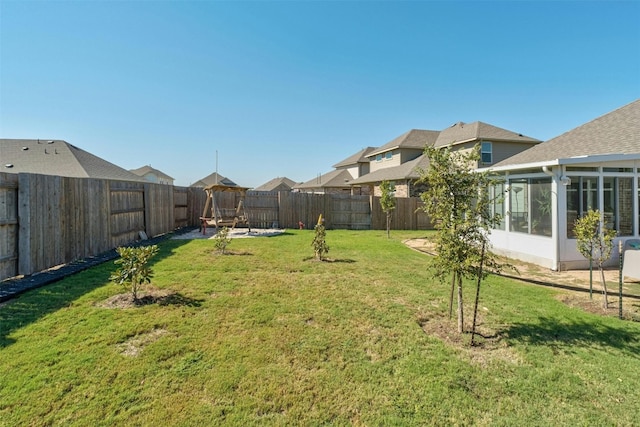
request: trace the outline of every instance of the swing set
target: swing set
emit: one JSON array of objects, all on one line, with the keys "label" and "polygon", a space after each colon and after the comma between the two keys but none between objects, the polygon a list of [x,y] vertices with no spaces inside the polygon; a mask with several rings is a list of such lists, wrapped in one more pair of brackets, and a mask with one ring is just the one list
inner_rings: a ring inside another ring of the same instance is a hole
[{"label": "swing set", "polygon": [[[231,186],[220,184],[213,184],[204,188],[207,198],[201,218],[201,232],[205,235],[207,226],[215,226],[217,230],[220,227],[229,227],[233,229],[240,224],[246,224],[250,232],[251,230],[248,216],[244,206],[244,201],[248,188],[235,186]],[[239,193],[240,197],[237,206],[233,209],[226,209],[221,207],[218,198],[219,193]]]}]

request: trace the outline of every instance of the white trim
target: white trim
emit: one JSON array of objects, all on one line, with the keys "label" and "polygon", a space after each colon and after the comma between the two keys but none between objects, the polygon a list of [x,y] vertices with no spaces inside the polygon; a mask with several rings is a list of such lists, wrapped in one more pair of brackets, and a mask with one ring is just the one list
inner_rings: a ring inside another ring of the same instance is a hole
[{"label": "white trim", "polygon": [[551,160],[527,163],[507,165],[503,166],[483,168],[476,169],[479,171],[500,172],[513,170],[541,168],[545,166],[572,165],[590,163],[617,162],[624,161],[631,161],[640,160],[640,153],[627,154],[619,153],[614,154],[590,155],[572,157],[570,158],[560,158]]}]

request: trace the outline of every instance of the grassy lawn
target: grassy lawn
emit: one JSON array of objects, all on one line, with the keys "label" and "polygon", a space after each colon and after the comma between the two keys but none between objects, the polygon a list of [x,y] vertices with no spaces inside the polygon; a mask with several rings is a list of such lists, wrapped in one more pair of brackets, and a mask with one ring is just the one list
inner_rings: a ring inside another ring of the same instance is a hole
[{"label": "grassy lawn", "polygon": [[[484,283],[480,302],[482,345],[471,349],[447,333],[456,326],[447,319],[449,285],[429,278],[429,257],[406,248],[401,239],[423,236],[424,232],[393,232],[390,240],[384,231],[327,231],[330,263],[313,261],[312,230],[294,230],[278,237],[234,240],[228,248],[230,255],[215,255],[211,240],[173,240],[162,243],[154,262],[154,286],[165,293],[157,303],[131,308],[107,308],[104,301],[124,291],[107,280],[115,266],[111,262],[26,294],[0,308],[0,426],[166,425],[193,426],[218,425],[490,425],[606,425],[629,426],[640,424],[640,323],[598,316],[565,306],[557,297],[559,291],[492,277]],[[467,283],[466,301],[471,307],[474,284]]]}]

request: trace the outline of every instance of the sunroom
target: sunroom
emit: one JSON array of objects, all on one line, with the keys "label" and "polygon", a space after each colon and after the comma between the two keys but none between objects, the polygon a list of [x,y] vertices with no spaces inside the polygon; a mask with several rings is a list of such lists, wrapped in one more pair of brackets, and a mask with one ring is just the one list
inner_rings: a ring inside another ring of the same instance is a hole
[{"label": "sunroom", "polygon": [[607,228],[617,230],[613,253],[609,263],[616,264],[619,258],[618,243],[640,239],[640,100],[628,105],[506,160],[488,170],[502,178],[502,183],[491,190],[494,195],[503,194],[493,206],[494,212],[503,215],[504,221],[489,235],[494,252],[556,270],[587,268],[589,263],[578,251],[574,231],[575,221],[591,209],[600,211],[603,223]]}]

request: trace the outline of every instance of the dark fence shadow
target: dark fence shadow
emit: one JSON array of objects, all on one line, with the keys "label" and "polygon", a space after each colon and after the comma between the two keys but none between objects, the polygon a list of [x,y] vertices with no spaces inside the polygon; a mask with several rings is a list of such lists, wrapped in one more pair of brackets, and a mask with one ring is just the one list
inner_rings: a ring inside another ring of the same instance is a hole
[{"label": "dark fence shadow", "polygon": [[611,326],[593,322],[560,320],[553,318],[541,317],[538,323],[516,323],[503,331],[502,335],[509,339],[519,341],[526,344],[548,346],[555,352],[573,353],[576,347],[600,349],[605,348],[612,348],[636,359],[640,359],[640,335],[622,327]]}]

